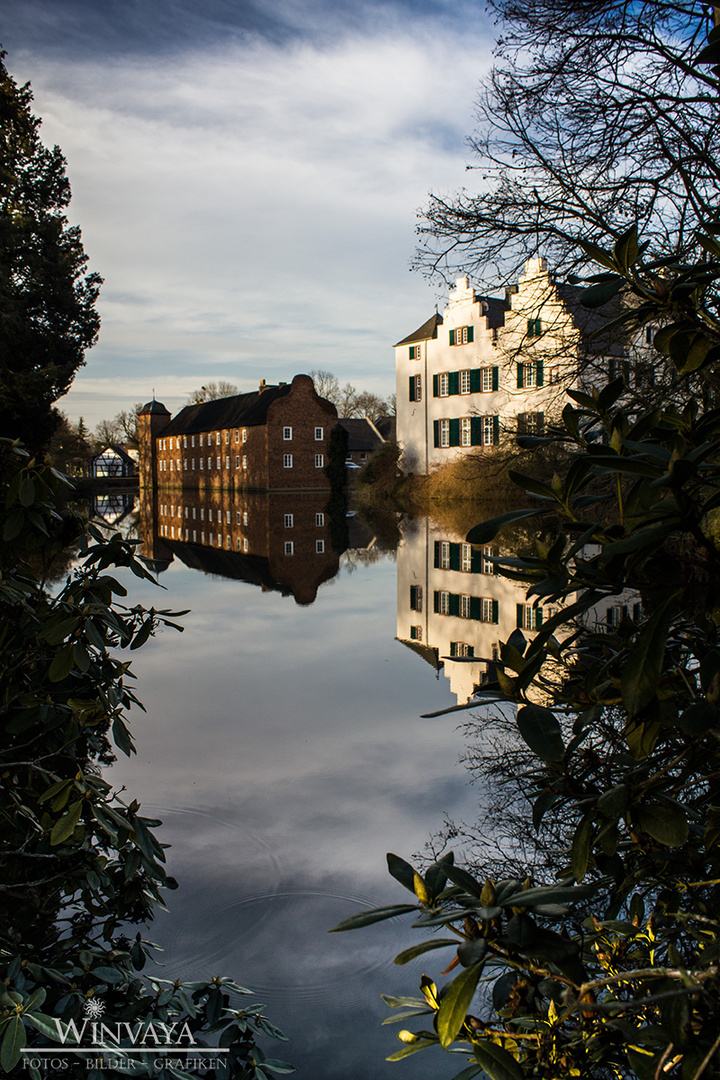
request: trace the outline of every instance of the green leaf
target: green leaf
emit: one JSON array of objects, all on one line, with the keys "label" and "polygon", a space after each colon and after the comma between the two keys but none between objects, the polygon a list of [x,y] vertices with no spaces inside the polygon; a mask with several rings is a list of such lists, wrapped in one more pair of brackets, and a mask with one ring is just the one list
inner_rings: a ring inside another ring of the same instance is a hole
[{"label": "green leaf", "polygon": [[687,841],[689,833],[688,822],[683,808],[676,804],[646,804],[640,807],[635,815],[637,823],[641,830],[649,835],[662,844],[669,847],[680,847]]},{"label": "green leaf", "polygon": [[639,249],[637,229],[637,225],[634,223],[618,240],[615,245],[613,254],[615,259],[623,271],[627,271],[637,260],[639,253]]},{"label": "green leaf", "polygon": [[571,852],[571,864],[573,876],[577,882],[581,882],[585,876],[589,860],[593,830],[593,823],[591,818],[586,816],[577,828],[573,837]]},{"label": "green leaf", "polygon": [[533,752],[547,762],[561,761],[565,750],[559,722],[553,713],[548,709],[535,705],[528,705],[519,710],[517,718],[518,728],[523,739]]},{"label": "green leaf", "polygon": [[442,999],[437,1016],[437,1029],[441,1045],[446,1050],[456,1037],[462,1026],[475,993],[479,978],[483,968],[483,963],[479,962],[462,971],[453,981]]},{"label": "green leaf", "polygon": [[475,1057],[490,1080],[524,1080],[524,1074],[517,1062],[506,1050],[489,1040],[474,1044]]},{"label": "green leaf", "polygon": [[5,1031],[0,1049],[0,1064],[5,1072],[11,1072],[20,1060],[22,1050],[26,1045],[26,1039],[23,1021],[20,1016],[16,1015],[11,1017]]},{"label": "green leaf", "polygon": [[398,1061],[415,1053],[429,1046],[437,1045],[437,1040],[433,1039],[421,1039],[406,1045],[399,1051],[385,1059],[388,1061]]},{"label": "green leaf", "polygon": [[642,627],[624,663],[621,679],[621,692],[623,703],[630,717],[634,717],[653,700],[656,695],[661,675],[668,630],[677,606],[678,593],[673,593],[655,612],[649,620]]},{"label": "green leaf", "polygon": [[20,504],[26,507],[30,506],[35,500],[35,484],[31,477],[27,476],[22,480],[19,495]]},{"label": "green leaf", "polygon": [[68,643],[58,650],[51,663],[48,672],[48,677],[51,682],[59,682],[66,678],[71,671],[75,662],[74,647],[72,643]]},{"label": "green leaf", "polygon": [[488,520],[472,528],[468,533],[466,539],[468,543],[481,545],[488,543],[493,540],[505,525],[541,515],[549,512],[544,508],[531,508],[522,510],[511,511]]},{"label": "green leaf", "polygon": [[68,810],[59,820],[54,827],[51,833],[50,842],[52,846],[56,846],[67,840],[72,834],[80,819],[82,808],[82,800],[78,800],[70,806]]},{"label": "green leaf", "polygon": [[400,915],[421,910],[417,905],[398,904],[365,910],[342,921],[329,931],[330,933],[346,931],[362,927]]},{"label": "green leaf", "polygon": [[450,946],[456,947],[458,943],[458,939],[443,939],[437,938],[421,943],[411,947],[403,951],[395,957],[394,962],[397,965],[403,965],[414,959],[418,956],[433,950]]},{"label": "green leaf", "polygon": [[414,868],[406,861],[393,853],[387,853],[386,857],[389,873],[401,884],[409,891],[414,894],[415,890],[414,880],[415,872]]},{"label": "green leaf", "polygon": [[593,309],[602,306],[611,300],[620,290],[624,286],[624,281],[621,277],[617,276],[606,281],[591,286],[582,290],[579,295],[579,300],[583,307]]}]

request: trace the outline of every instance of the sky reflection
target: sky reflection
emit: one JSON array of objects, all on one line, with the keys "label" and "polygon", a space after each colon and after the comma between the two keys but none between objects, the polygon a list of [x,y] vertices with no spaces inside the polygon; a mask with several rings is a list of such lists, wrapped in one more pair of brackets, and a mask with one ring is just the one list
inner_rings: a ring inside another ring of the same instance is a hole
[{"label": "sky reflection", "polygon": [[442,824],[443,816],[472,820],[479,795],[458,760],[464,746],[453,717],[424,721],[419,714],[455,703],[446,681],[396,639],[396,565],[391,554],[370,566],[341,570],[331,585],[321,586],[315,604],[300,608],[292,599],[239,582],[209,578],[175,563],[161,577],[169,592],[160,600],[139,583],[132,583],[132,599],[191,610],[183,635],[166,631],[133,659],[146,712],[132,716],[139,754],[114,766],[112,777],[142,802],[145,812],[163,819],[162,839],[172,845],[168,868],[180,879],[180,891],[169,895],[171,914],[160,918],[149,935],[165,947],[168,974],[227,973],[258,991],[274,1021],[292,1038],[281,1054],[296,1063],[301,1078],[348,1077],[354,1080],[455,1075],[463,1060],[438,1054],[436,1069],[416,1058],[391,1066],[383,1058],[399,1048],[394,1027],[379,1027],[388,1012],[379,994],[415,993],[423,969],[436,976],[444,965],[434,955],[400,969],[391,963],[396,952],[421,938],[400,920],[348,934],[327,936],[329,928],[355,911],[384,902],[403,902],[408,894],[386,874],[385,853],[391,849],[409,859]]}]

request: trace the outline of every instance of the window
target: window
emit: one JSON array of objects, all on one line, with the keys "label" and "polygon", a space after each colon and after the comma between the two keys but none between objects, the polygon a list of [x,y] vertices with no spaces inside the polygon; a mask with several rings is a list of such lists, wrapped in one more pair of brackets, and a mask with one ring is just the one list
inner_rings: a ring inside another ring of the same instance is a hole
[{"label": "window", "polygon": [[242,441],[244,444],[247,440],[248,436],[247,429],[242,429]]},{"label": "window", "polygon": [[607,609],[606,619],[609,628],[617,628],[628,615],[628,607],[625,605],[613,605]]},{"label": "window", "polygon": [[205,512],[204,508],[200,508],[200,520],[203,521],[205,520]]},{"label": "window", "polygon": [[324,520],[324,513],[315,513],[315,523],[316,527],[320,527],[324,526],[325,521]]},{"label": "window", "polygon": [[247,470],[247,456],[243,454],[242,459],[242,466],[243,470]]},{"label": "window", "polygon": [[463,370],[459,372],[459,391],[461,395],[471,393],[471,374],[470,370]]},{"label": "window", "polygon": [[240,552],[242,545],[242,541],[240,537],[237,537],[236,546],[236,550]]},{"label": "window", "polygon": [[485,574],[495,574],[495,566],[492,560],[492,549],[488,547],[484,547],[481,551],[482,562],[481,563],[481,572]]},{"label": "window", "polygon": [[208,521],[211,522],[213,521],[213,511],[211,507],[208,511]]},{"label": "window", "polygon": [[225,436],[225,442],[227,446],[230,442],[230,431],[226,429]]},{"label": "window", "polygon": [[536,367],[534,363],[524,363],[524,388],[533,388],[536,386],[537,378]]},{"label": "window", "polygon": [[242,523],[242,516],[240,511],[236,511],[236,524],[239,525]]},{"label": "window", "polygon": [[294,542],[290,541],[286,541],[284,545],[284,554],[287,556],[292,556],[294,553]]},{"label": "window", "polygon": [[199,446],[202,447],[203,447],[204,443],[204,441],[203,443],[204,438],[203,434],[200,434],[199,439]]},{"label": "window", "polygon": [[196,542],[197,540],[197,531],[193,529],[192,534],[193,542]]},{"label": "window", "polygon": [[523,435],[539,435],[543,433],[544,429],[544,414],[540,412],[535,413],[524,413],[518,414],[518,434]]},{"label": "window", "polygon": [[204,458],[201,457],[199,460],[199,465],[201,472],[204,468]]},{"label": "window", "polygon": [[522,389],[530,389],[543,386],[544,381],[543,374],[543,361],[537,361],[535,362],[522,362],[517,364],[517,388]]},{"label": "window", "polygon": [[179,459],[178,458],[176,463],[177,469],[177,471],[182,471],[181,468],[181,460]]},{"label": "window", "polygon": [[315,468],[324,468],[324,454],[315,454]]},{"label": "window", "polygon": [[442,373],[438,375],[438,397],[444,397],[448,396],[449,390],[449,380],[448,373]]},{"label": "window", "polygon": [[471,619],[471,596],[462,593],[459,598],[459,614],[461,618]]},{"label": "window", "polygon": [[187,448],[188,443],[187,442],[187,436],[186,434],[183,438],[183,444],[184,448]]},{"label": "window", "polygon": [[212,470],[212,464],[213,460],[211,456],[208,456],[207,461],[207,466],[208,470]]},{"label": "window", "polygon": [[194,507],[192,509],[192,514],[193,520],[195,520],[197,515],[197,509],[198,508]]},{"label": "window", "polygon": [[464,543],[461,546],[461,570],[464,572],[472,572],[472,548],[470,544]]},{"label": "window", "polygon": [[294,525],[294,514],[284,514],[284,528],[292,528]]},{"label": "window", "polygon": [[230,456],[226,456],[225,461],[225,465],[226,469],[230,469]]},{"label": "window", "polygon": [[540,318],[527,319],[527,337],[539,337],[542,333],[542,322]]},{"label": "window", "polygon": [[549,380],[550,384],[554,385],[560,383],[561,379],[561,372],[559,366],[554,366],[549,369]]},{"label": "window", "polygon": [[520,629],[535,630],[542,626],[542,610],[539,608],[535,608],[530,604],[517,604],[517,625]]},{"label": "window", "polygon": [[417,345],[409,345],[409,360],[421,360],[421,347],[418,343]]},{"label": "window", "polygon": [[288,441],[292,440],[292,427],[287,426],[283,428],[283,440]]},{"label": "window", "polygon": [[440,542],[439,567],[442,569],[450,569],[450,555],[451,547],[449,542]]},{"label": "window", "polygon": [[240,456],[236,454],[235,461],[235,468],[239,470],[240,464]]},{"label": "window", "polygon": [[410,626],[410,640],[422,641],[423,635],[422,626],[418,625]]},{"label": "window", "polygon": [[409,376],[409,400],[411,401],[418,402],[422,400],[422,379],[421,375]]},{"label": "window", "polygon": [[226,524],[231,524],[231,511],[228,509],[226,512]]},{"label": "window", "polygon": [[474,647],[465,642],[450,642],[450,657],[474,657]]},{"label": "window", "polygon": [[247,538],[244,538],[243,543],[243,548],[244,552],[248,552],[249,548],[249,542]]},{"label": "window", "polygon": [[439,614],[448,615],[450,614],[450,592],[442,590],[438,594],[438,610]]},{"label": "window", "polygon": [[314,431],[314,435],[315,441],[322,441],[324,437],[324,427],[315,427]]},{"label": "window", "polygon": [[239,443],[240,439],[240,431],[239,429],[235,429],[235,444]]},{"label": "window", "polygon": [[495,430],[495,418],[491,416],[482,417],[482,445],[492,445],[495,440],[494,438]]},{"label": "window", "polygon": [[221,458],[219,455],[216,459],[216,467],[219,471],[221,468]]},{"label": "window", "polygon": [[186,458],[184,458],[184,471],[187,471],[188,469],[188,459]]},{"label": "window", "polygon": [[460,424],[460,445],[465,446],[472,446],[471,435],[471,417],[466,417],[461,419]]},{"label": "window", "polygon": [[217,545],[218,547],[222,547],[222,534],[218,532]]},{"label": "window", "polygon": [[439,422],[439,443],[440,447],[449,447],[450,443],[450,423],[449,419],[441,419]]},{"label": "window", "polygon": [[191,438],[191,445],[194,449],[195,445],[195,435],[192,435]]},{"label": "window", "polygon": [[315,551],[319,554],[324,553],[325,548],[324,547],[324,540],[316,540]]},{"label": "window", "polygon": [[496,622],[493,600],[490,598],[481,598],[480,611],[480,621],[486,623],[492,623]]},{"label": "window", "polygon": [[449,345],[461,345],[473,342],[474,338],[474,326],[464,326],[449,331]]},{"label": "window", "polygon": [[423,609],[423,591],[422,586],[412,585],[414,586],[410,586],[410,609],[421,613]]},{"label": "window", "polygon": [[248,525],[248,514],[246,510],[244,513],[243,511],[243,525],[246,526]]},{"label": "window", "polygon": [[283,454],[283,468],[293,468],[293,454]]}]

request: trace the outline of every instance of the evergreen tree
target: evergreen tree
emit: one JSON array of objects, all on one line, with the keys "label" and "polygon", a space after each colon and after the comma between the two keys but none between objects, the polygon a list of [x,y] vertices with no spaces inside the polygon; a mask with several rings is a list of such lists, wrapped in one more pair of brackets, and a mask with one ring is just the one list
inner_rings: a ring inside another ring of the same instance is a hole
[{"label": "evergreen tree", "polygon": [[68,390],[78,367],[84,363],[84,352],[96,342],[100,321],[95,306],[102,279],[95,273],[85,273],[87,262],[78,228],[69,225],[64,212],[71,199],[70,187],[65,170],[66,162],[59,148],[47,149],[39,139],[40,120],[31,113],[32,94],[29,85],[19,87],[7,71],[0,52],[0,433],[22,439],[33,448],[44,447],[60,419],[52,404]]}]

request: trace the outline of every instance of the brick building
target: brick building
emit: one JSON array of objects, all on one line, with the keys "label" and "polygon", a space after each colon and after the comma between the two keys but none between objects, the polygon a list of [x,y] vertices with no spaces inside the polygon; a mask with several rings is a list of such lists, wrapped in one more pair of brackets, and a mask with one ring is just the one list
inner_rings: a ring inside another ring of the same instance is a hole
[{"label": "brick building", "polygon": [[138,419],[141,484],[181,488],[208,487],[230,487],[253,490],[326,490],[330,485],[325,473],[330,435],[337,422],[337,411],[329,401],[319,397],[310,376],[298,373],[290,384],[266,385],[263,379],[257,391],[187,406],[173,418],[160,402],[152,401],[141,410]]}]

